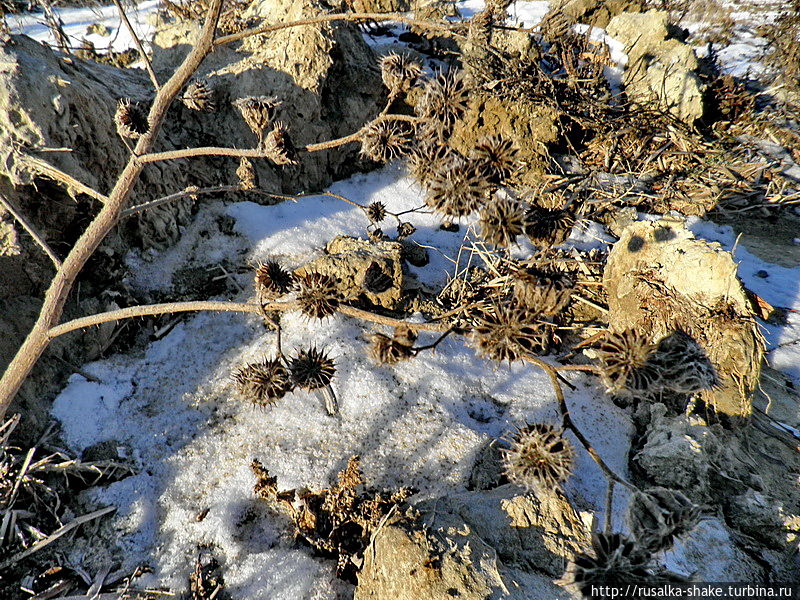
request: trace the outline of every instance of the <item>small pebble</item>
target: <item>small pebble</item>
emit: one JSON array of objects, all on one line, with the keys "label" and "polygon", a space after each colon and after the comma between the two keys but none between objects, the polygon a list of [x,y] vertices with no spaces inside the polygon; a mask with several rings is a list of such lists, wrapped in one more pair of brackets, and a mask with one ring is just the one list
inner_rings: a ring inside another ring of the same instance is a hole
[{"label": "small pebble", "polygon": [[762,278],[766,278],[770,275],[769,274],[767,271],[763,270],[760,270],[755,273],[756,278],[757,277]]}]

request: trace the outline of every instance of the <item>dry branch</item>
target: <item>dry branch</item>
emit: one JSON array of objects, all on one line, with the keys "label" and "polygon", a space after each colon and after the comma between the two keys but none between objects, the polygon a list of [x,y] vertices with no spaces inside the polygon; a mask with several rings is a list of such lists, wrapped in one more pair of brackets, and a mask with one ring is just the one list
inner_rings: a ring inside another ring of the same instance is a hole
[{"label": "dry branch", "polygon": [[61,261],[49,246],[42,235],[38,231],[18,209],[6,198],[0,193],[0,203],[20,224],[29,234],[54,264],[57,270],[61,267]]}]

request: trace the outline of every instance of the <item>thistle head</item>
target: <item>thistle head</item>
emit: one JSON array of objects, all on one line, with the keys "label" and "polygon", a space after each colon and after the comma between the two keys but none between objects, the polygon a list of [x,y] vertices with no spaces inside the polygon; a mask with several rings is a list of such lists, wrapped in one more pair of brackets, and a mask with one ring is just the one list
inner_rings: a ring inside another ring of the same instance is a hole
[{"label": "thistle head", "polygon": [[264,406],[275,403],[294,387],[289,372],[283,365],[279,359],[264,359],[259,362],[250,363],[239,369],[233,374],[233,378],[240,393],[254,404]]},{"label": "thistle head", "polygon": [[282,122],[277,122],[264,139],[262,146],[264,151],[269,159],[275,164],[279,166],[297,165],[296,150],[289,135],[287,126]]},{"label": "thistle head", "polygon": [[592,551],[576,555],[569,565],[566,574],[559,583],[576,586],[584,597],[592,597],[592,587],[599,585],[606,585],[610,583],[645,583],[653,581],[653,573],[649,565],[651,558],[650,553],[636,542],[620,534],[594,533],[592,540]]},{"label": "thistle head", "polygon": [[289,366],[294,384],[302,389],[313,390],[326,387],[330,384],[335,374],[336,370],[334,361],[328,357],[326,353],[313,347],[299,351],[297,355],[291,359]]},{"label": "thistle head", "polygon": [[520,167],[518,158],[519,152],[514,142],[498,134],[481,139],[473,149],[470,157],[479,163],[488,174],[490,181],[494,184],[501,184],[509,179],[514,172]]},{"label": "thistle head", "polygon": [[683,535],[695,527],[700,517],[701,509],[679,491],[662,487],[656,487],[643,491],[635,492],[628,507],[627,517],[631,532],[635,539],[640,540],[649,551],[654,552],[665,550],[672,546],[675,537]]},{"label": "thistle head", "polygon": [[491,189],[490,185],[474,163],[459,156],[454,155],[445,163],[430,177],[425,201],[427,205],[437,212],[449,217],[456,217],[467,216],[484,205],[488,198]]},{"label": "thistle head", "polygon": [[380,201],[376,201],[369,204],[366,211],[369,219],[372,223],[379,223],[385,219],[386,215],[386,208],[384,204]]},{"label": "thistle head", "polygon": [[240,160],[239,165],[236,170],[236,174],[240,184],[243,189],[248,190],[256,189],[257,185],[256,180],[256,174],[252,163],[247,157],[241,157]]},{"label": "thistle head", "polygon": [[118,103],[114,117],[114,121],[117,132],[121,137],[129,139],[137,139],[149,131],[149,125],[147,121],[147,116],[138,104],[134,104],[128,99],[122,99]]},{"label": "thistle head", "polygon": [[341,296],[335,279],[328,275],[316,272],[309,272],[299,278],[299,289],[297,299],[302,313],[310,317],[320,319],[327,317],[335,313],[341,301]]},{"label": "thistle head", "polygon": [[488,243],[503,247],[507,247],[516,243],[516,237],[522,233],[524,212],[521,204],[512,198],[505,195],[501,196],[496,195],[480,212],[480,225],[481,237]]},{"label": "thistle head", "polygon": [[503,451],[504,472],[510,481],[529,490],[542,486],[550,489],[559,485],[569,477],[574,469],[575,453],[573,446],[564,436],[561,430],[546,424],[534,423],[517,430],[510,439],[510,447]]},{"label": "thistle head", "polygon": [[194,79],[185,89],[181,97],[183,104],[192,110],[204,112],[213,112],[216,108],[215,104],[212,99],[213,92],[209,87],[206,81],[202,79]]},{"label": "thistle head", "polygon": [[527,354],[541,354],[547,351],[551,341],[551,335],[547,326],[539,323],[535,315],[519,307],[496,304],[489,310],[478,316],[472,330],[471,338],[479,353],[488,358],[499,362],[516,360]]},{"label": "thistle head", "polygon": [[404,239],[412,235],[416,232],[416,227],[409,222],[400,222],[397,228],[397,239],[400,240]]},{"label": "thistle head", "polygon": [[448,128],[452,126],[466,111],[468,99],[468,92],[460,71],[450,70],[439,72],[425,84],[422,95],[415,108],[416,114],[423,118],[438,121]]},{"label": "thistle head", "polygon": [[276,115],[277,110],[281,103],[276,97],[268,96],[252,96],[240,98],[232,102],[233,106],[237,108],[241,114],[245,122],[254,134],[261,140],[265,131],[272,123]]},{"label": "thistle head", "polygon": [[612,393],[632,393],[647,394],[661,385],[661,373],[649,361],[656,347],[642,334],[635,330],[626,330],[620,333],[608,333],[600,343],[596,351],[600,364],[601,377],[608,391]]},{"label": "thistle head", "polygon": [[255,272],[255,286],[257,296],[262,303],[272,301],[286,294],[291,290],[293,282],[292,275],[284,269],[277,261],[271,260],[258,265]]},{"label": "thistle head", "polygon": [[538,312],[545,316],[552,316],[561,312],[568,304],[572,296],[576,283],[574,277],[565,272],[539,269],[535,267],[530,267],[526,269],[519,269],[514,275],[514,297],[519,304],[532,311]]},{"label": "thistle head", "polygon": [[368,159],[381,163],[386,163],[408,154],[412,148],[411,128],[403,121],[382,119],[369,125],[365,131],[361,139],[362,144],[360,154]]},{"label": "thistle head", "polygon": [[529,208],[525,215],[524,222],[524,232],[534,244],[548,248],[563,243],[569,236],[576,221],[574,215],[567,210],[542,208],[534,205]]},{"label": "thistle head", "polygon": [[379,333],[374,333],[370,335],[370,345],[369,350],[370,356],[376,364],[393,364],[407,359],[414,355],[413,346],[417,338],[416,332],[407,327],[397,327],[392,337]]},{"label": "thistle head", "polygon": [[408,92],[423,72],[422,65],[406,54],[399,54],[392,52],[383,57],[380,62],[382,80],[393,96]]}]

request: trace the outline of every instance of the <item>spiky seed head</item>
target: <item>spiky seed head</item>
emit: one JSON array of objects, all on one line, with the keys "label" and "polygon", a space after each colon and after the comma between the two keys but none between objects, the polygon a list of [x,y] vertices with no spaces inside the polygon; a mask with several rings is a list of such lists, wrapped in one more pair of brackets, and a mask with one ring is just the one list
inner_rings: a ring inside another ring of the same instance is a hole
[{"label": "spiky seed head", "polygon": [[280,166],[297,165],[296,150],[289,135],[287,126],[282,122],[277,122],[265,138],[263,142],[263,148],[269,159],[275,164]]},{"label": "spiky seed head", "polygon": [[524,232],[534,244],[546,247],[556,246],[564,242],[569,236],[576,221],[574,215],[567,210],[542,208],[538,206],[531,206],[525,214],[524,223]]},{"label": "spiky seed head", "polygon": [[412,235],[416,232],[416,227],[412,224],[408,222],[401,222],[397,228],[397,239],[404,239]]},{"label": "spiky seed head", "polygon": [[503,247],[507,247],[516,243],[516,238],[523,232],[523,223],[524,211],[520,203],[507,196],[496,196],[481,210],[480,219],[481,237],[488,243]]},{"label": "spiky seed head", "polygon": [[596,351],[600,363],[601,377],[609,393],[624,394],[648,394],[661,386],[661,373],[651,365],[649,361],[656,347],[642,334],[634,330],[626,330],[620,333],[608,333],[600,343]]},{"label": "spiky seed head", "polygon": [[517,430],[510,439],[510,447],[503,451],[504,472],[510,481],[529,490],[533,489],[537,486],[552,488],[565,481],[573,471],[575,459],[575,452],[571,443],[564,436],[562,431],[550,425],[538,423],[534,423]]},{"label": "spiky seed head", "polygon": [[416,181],[422,186],[427,188],[436,175],[443,172],[454,154],[448,145],[429,143],[422,143],[415,148],[409,156],[408,161],[409,172]]},{"label": "spiky seed head", "polygon": [[281,103],[276,97],[268,96],[251,96],[237,99],[232,103],[240,112],[245,122],[254,134],[261,140],[266,129],[270,126],[276,115],[277,110]]},{"label": "spiky seed head", "polygon": [[413,356],[413,346],[417,338],[417,334],[410,328],[406,326],[401,326],[396,328],[392,337],[379,333],[374,333],[369,336],[370,344],[369,353],[373,361],[378,364],[393,364],[407,359]]},{"label": "spiky seed head", "polygon": [[255,272],[255,285],[257,296],[262,303],[274,300],[287,293],[291,290],[293,281],[292,275],[288,272],[274,259],[258,265]]},{"label": "spiky seed head", "polygon": [[275,403],[294,387],[289,372],[283,365],[279,359],[265,359],[259,362],[250,363],[239,369],[232,375],[239,391],[245,398],[258,405],[265,406]]},{"label": "spiky seed head", "polygon": [[133,139],[138,139],[149,130],[149,125],[145,114],[137,104],[133,104],[129,99],[122,99],[118,103],[114,117],[114,121],[118,135],[124,138]]},{"label": "spiky seed head", "polygon": [[367,208],[367,215],[370,221],[374,223],[379,223],[385,219],[386,215],[386,208],[384,204],[380,201],[376,201],[369,204]]},{"label": "spiky seed head", "polygon": [[213,92],[209,87],[206,81],[202,79],[196,79],[187,86],[181,98],[182,103],[192,110],[204,112],[213,112],[216,108],[215,104],[212,99]]},{"label": "spiky seed head", "polygon": [[675,537],[680,536],[694,528],[700,518],[700,507],[694,504],[681,491],[660,487],[656,487],[643,491],[635,492],[628,507],[627,517],[632,535],[644,545],[651,552],[659,552],[672,546]]},{"label": "spiky seed head", "polygon": [[631,539],[619,534],[594,533],[592,540],[592,553],[578,553],[570,563],[564,576],[558,583],[576,586],[582,595],[587,598],[592,597],[592,588],[597,585],[625,583],[647,583],[655,580],[649,564],[652,557],[649,552]]},{"label": "spiky seed head", "polygon": [[411,89],[423,72],[422,65],[406,54],[399,54],[392,52],[383,57],[380,62],[382,80],[393,96],[407,92]]},{"label": "spiky seed head", "polygon": [[429,182],[425,201],[427,205],[437,212],[450,217],[468,216],[483,205],[489,197],[490,185],[474,163],[458,156],[453,156],[443,167],[433,174]]},{"label": "spiky seed head", "polygon": [[236,170],[236,174],[243,189],[252,190],[257,187],[256,180],[256,174],[252,163],[247,157],[241,157],[239,165]]},{"label": "spiky seed head", "polygon": [[448,70],[439,72],[425,84],[422,95],[415,107],[416,114],[424,119],[430,119],[438,121],[448,128],[452,126],[466,111],[468,100],[468,93],[461,71]]},{"label": "spiky seed head", "polygon": [[302,312],[309,317],[321,319],[329,316],[335,313],[341,301],[341,296],[335,279],[328,275],[316,272],[309,272],[299,278],[299,291],[297,297]]},{"label": "spiky seed head", "polygon": [[516,360],[526,354],[544,354],[548,349],[553,335],[547,325],[538,323],[535,315],[519,307],[498,304],[476,318],[476,322],[472,330],[471,338],[479,353],[488,358],[499,362]]},{"label": "spiky seed head", "polygon": [[365,131],[362,137],[360,154],[365,157],[376,162],[386,163],[408,154],[412,148],[412,139],[411,130],[405,122],[384,120],[371,123]]},{"label": "spiky seed head", "polygon": [[703,390],[711,389],[719,384],[719,380],[716,370],[705,351],[694,338],[682,331],[676,331],[660,340],[650,359],[650,364],[662,373],[664,388],[679,394],[690,395]]},{"label": "spiky seed head", "polygon": [[299,387],[306,390],[314,390],[328,386],[334,377],[336,370],[334,361],[328,357],[324,351],[318,350],[315,346],[307,349],[299,351],[296,357],[292,358],[290,362],[290,369],[293,381]]},{"label": "spiky seed head", "polygon": [[471,158],[479,162],[488,173],[492,183],[501,184],[509,179],[514,172],[520,167],[518,158],[519,152],[514,142],[499,135],[495,135],[484,138],[477,143],[471,154]]},{"label": "spiky seed head", "polygon": [[520,269],[514,275],[514,297],[519,304],[532,311],[540,312],[543,316],[552,316],[561,312],[568,304],[572,296],[576,283],[574,277],[567,273],[559,271],[549,271],[531,267],[526,269]]}]

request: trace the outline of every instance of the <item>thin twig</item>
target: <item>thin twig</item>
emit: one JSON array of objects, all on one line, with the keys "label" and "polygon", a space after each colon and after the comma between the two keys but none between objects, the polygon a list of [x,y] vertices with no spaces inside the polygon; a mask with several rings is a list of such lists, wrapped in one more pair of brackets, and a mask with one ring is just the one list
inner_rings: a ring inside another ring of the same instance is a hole
[{"label": "thin twig", "polygon": [[157,92],[160,88],[160,87],[151,63],[139,38],[128,19],[120,0],[113,0],[120,14],[122,20],[133,40],[142,59],[145,64],[146,69]]},{"label": "thin twig", "polygon": [[38,231],[18,209],[4,196],[0,193],[0,203],[20,224],[34,240],[37,244],[51,260],[57,269],[61,268],[62,262],[47,243],[43,237]]}]

